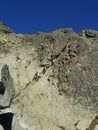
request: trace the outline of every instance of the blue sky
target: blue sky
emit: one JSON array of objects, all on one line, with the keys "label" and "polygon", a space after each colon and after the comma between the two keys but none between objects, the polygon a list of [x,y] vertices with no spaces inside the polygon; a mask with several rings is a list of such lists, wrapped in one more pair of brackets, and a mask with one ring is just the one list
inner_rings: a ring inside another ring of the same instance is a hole
[{"label": "blue sky", "polygon": [[31,34],[38,32],[49,32],[62,28],[74,28],[72,29],[76,32],[79,32],[84,29],[91,29],[98,30],[98,0],[1,0],[0,3],[0,20],[7,24],[7,26],[11,27],[16,33]]}]

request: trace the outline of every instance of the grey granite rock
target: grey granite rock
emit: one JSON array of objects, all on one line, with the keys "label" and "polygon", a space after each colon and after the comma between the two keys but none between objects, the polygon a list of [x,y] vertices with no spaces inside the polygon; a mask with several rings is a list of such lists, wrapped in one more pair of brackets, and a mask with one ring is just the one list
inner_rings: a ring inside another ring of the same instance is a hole
[{"label": "grey granite rock", "polygon": [[1,86],[0,97],[1,95],[0,100],[0,109],[2,109],[6,108],[10,106],[11,102],[15,95],[15,91],[13,79],[10,74],[8,65],[6,64],[4,65],[3,66],[1,72],[1,84],[0,88]]},{"label": "grey granite rock", "polygon": [[4,130],[2,126],[0,124],[0,130]]},{"label": "grey granite rock", "polygon": [[[58,126],[62,126],[65,129],[72,130],[76,130],[72,127],[74,127],[74,123],[78,120],[80,120],[79,125],[79,129],[82,130],[88,127],[90,121],[98,111],[98,50],[98,32],[93,30],[84,30],[81,34],[77,34],[71,29],[62,29],[49,33],[38,33],[34,35],[6,34],[7,33],[0,34],[1,46],[0,50],[4,49],[8,50],[8,46],[11,49],[5,55],[4,51],[0,51],[0,64],[5,64],[5,60],[11,69],[11,74],[13,75],[16,91],[16,95],[10,108],[14,113],[16,115],[22,119],[25,117],[26,121],[20,123],[20,120],[15,119],[15,122],[12,123],[12,130],[19,130],[23,127],[29,129],[46,130],[50,129],[55,130],[59,130]],[[0,93],[0,99],[1,110],[9,106],[14,96],[13,80],[12,79],[7,65],[4,65],[1,72]],[[38,72],[40,76],[39,80],[33,80],[35,75]],[[13,63],[10,62],[13,61]]]},{"label": "grey granite rock", "polygon": [[[79,103],[85,106],[92,106],[92,109],[96,109],[98,106],[98,97],[97,99],[98,93],[98,59],[97,61],[98,52],[97,41],[94,39],[93,38],[95,37],[95,33],[97,32],[89,30],[85,33],[89,36],[86,38],[82,38],[77,35],[73,35],[73,39],[70,40],[67,44],[65,48],[61,52],[59,56],[56,60],[53,71],[55,75],[59,82],[58,83],[58,88],[60,92],[61,96],[63,93],[65,96],[74,98],[75,102]],[[90,37],[90,41],[89,39]]]},{"label": "grey granite rock", "polygon": [[28,129],[21,127],[20,123],[19,125],[19,120],[15,117],[14,117],[12,125],[12,129],[10,130],[28,130]]}]

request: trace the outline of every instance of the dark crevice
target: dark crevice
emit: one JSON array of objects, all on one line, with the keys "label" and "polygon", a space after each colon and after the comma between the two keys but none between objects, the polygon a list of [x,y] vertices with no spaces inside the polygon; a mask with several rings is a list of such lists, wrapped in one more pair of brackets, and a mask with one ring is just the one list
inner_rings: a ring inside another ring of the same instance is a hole
[{"label": "dark crevice", "polygon": [[4,129],[5,130],[11,130],[12,128],[12,122],[14,114],[9,112],[9,113],[0,114],[0,126],[1,124]]},{"label": "dark crevice", "polygon": [[5,89],[4,85],[1,81],[0,83],[0,95],[4,95]]}]

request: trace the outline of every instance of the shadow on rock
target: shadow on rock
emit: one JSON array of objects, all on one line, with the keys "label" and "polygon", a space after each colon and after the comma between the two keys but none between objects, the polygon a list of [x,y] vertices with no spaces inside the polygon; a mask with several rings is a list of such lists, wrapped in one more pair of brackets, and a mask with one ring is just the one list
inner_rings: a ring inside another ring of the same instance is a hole
[{"label": "shadow on rock", "polygon": [[1,81],[0,83],[0,95],[4,95],[5,89],[4,85]]},{"label": "shadow on rock", "polygon": [[5,130],[11,130],[12,124],[12,122],[14,114],[9,112],[9,113],[0,114],[0,126],[1,124],[4,129]]}]

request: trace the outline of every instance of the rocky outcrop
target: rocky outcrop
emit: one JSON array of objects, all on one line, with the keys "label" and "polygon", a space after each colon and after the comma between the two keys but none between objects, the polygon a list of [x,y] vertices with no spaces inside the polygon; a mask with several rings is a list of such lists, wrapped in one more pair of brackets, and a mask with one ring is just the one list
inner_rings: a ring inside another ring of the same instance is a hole
[{"label": "rocky outcrop", "polygon": [[1,93],[0,97],[1,95],[0,100],[0,109],[4,109],[5,108],[10,107],[11,102],[15,95],[15,91],[13,79],[10,74],[9,72],[9,68],[7,64],[3,65],[1,72],[1,82],[0,86],[1,84],[0,89],[0,95]]},{"label": "rocky outcrop", "polygon": [[[98,89],[97,85],[98,79],[97,69],[98,71],[97,63],[98,65],[97,57],[98,53],[97,52],[98,50],[97,45],[97,37],[95,36],[93,37],[96,38],[96,39],[90,38],[92,39],[88,39],[84,37],[81,37],[77,35],[73,35],[72,39],[71,40],[66,42],[64,47],[59,56],[56,60],[55,58],[54,68],[53,70],[55,75],[53,76],[56,77],[58,80],[58,86],[60,94],[64,94],[66,96],[71,97],[75,99],[75,102],[77,102],[84,105],[92,106],[92,109],[96,109],[98,106],[97,101]],[[92,32],[90,31],[89,35],[94,34],[98,35],[98,33],[97,33],[93,31]]]},{"label": "rocky outcrop", "polygon": [[[6,113],[14,113],[13,120],[11,124],[13,130],[17,130],[21,129],[26,130],[59,130],[75,130],[77,129],[84,130],[89,127],[91,121],[98,112],[97,108],[98,106],[98,101],[97,97],[98,93],[98,76],[97,55],[98,49],[97,45],[98,39],[98,32],[93,30],[84,30],[77,35],[72,29],[65,28],[50,33],[46,33],[40,32],[33,35],[26,35],[11,33],[0,33],[0,58],[1,80],[1,96],[6,96],[8,100],[5,99],[1,101],[6,105],[1,105],[3,109],[7,106],[10,106],[10,108],[2,110],[3,114]],[[14,87],[15,85],[15,90],[16,94],[13,100],[14,91]],[[8,65],[10,68],[10,73],[9,75]],[[6,88],[10,86],[11,90]],[[11,76],[14,80],[14,85],[13,82]],[[6,61],[7,65],[4,65]],[[5,90],[10,94],[7,94]]]},{"label": "rocky outcrop", "polygon": [[[8,65],[6,64],[4,64],[1,71],[1,75],[0,90],[0,110],[5,109],[9,107],[10,107],[12,101],[15,95],[15,91],[13,79],[10,74]],[[12,121],[13,113],[7,113],[5,112],[4,114],[0,114],[0,126],[1,124],[0,129],[1,130],[11,130]]]},{"label": "rocky outcrop", "polygon": [[14,31],[8,27],[7,28],[6,24],[4,24],[1,20],[0,23],[0,33],[14,33]]}]

